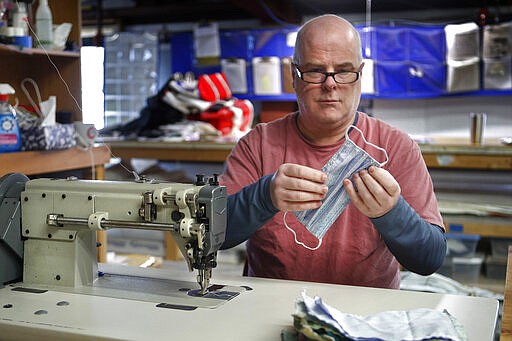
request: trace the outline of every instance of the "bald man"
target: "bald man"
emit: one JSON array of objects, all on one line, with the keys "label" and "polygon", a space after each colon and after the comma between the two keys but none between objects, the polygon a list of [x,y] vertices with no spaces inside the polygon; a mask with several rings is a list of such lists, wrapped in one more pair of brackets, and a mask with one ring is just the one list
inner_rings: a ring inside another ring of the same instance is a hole
[{"label": "bald man", "polygon": [[361,42],[357,31],[346,19],[333,15],[324,15],[306,22],[298,31],[292,66],[293,82],[299,110],[271,123],[259,124],[238,142],[228,158],[220,181],[228,190],[228,224],[224,248],[229,248],[246,241],[247,254],[244,275],[272,278],[388,288],[400,288],[400,265],[409,270],[424,275],[433,274],[442,264],[446,251],[444,229],[430,177],[417,144],[404,132],[357,110],[360,100],[363,69]]}]

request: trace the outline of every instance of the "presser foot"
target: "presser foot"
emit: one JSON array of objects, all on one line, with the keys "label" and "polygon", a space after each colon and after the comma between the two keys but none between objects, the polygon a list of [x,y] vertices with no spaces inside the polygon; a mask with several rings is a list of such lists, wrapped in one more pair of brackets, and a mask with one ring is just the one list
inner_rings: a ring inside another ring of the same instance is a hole
[{"label": "presser foot", "polygon": [[197,281],[198,281],[200,288],[199,294],[203,296],[207,294],[211,275],[211,269],[198,269],[199,273],[197,277]]}]

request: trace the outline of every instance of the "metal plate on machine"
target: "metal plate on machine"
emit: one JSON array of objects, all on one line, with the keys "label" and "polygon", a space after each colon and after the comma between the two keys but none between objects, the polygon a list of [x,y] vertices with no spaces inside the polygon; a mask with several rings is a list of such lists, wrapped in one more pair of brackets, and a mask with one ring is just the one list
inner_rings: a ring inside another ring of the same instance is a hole
[{"label": "metal plate on machine", "polygon": [[[192,310],[196,308],[207,308],[214,309],[237,296],[242,292],[247,291],[246,287],[215,285],[210,285],[208,293],[202,296],[198,294],[197,283],[193,282],[159,278],[143,277],[127,275],[109,274],[103,274],[92,286],[74,287],[60,287],[54,286],[50,287],[38,285],[37,289],[44,289],[62,292],[107,297],[156,303],[158,307],[167,308],[172,308],[186,310]],[[27,285],[19,284],[25,289],[34,289]]]},{"label": "metal plate on machine", "polygon": [[114,297],[160,303],[165,303],[204,308],[215,308],[232,299],[246,289],[242,287],[217,285],[212,285],[206,295],[202,296],[196,294],[198,285],[194,282],[181,281],[169,279],[162,279],[128,276],[106,274],[100,277],[94,287],[94,295]]}]

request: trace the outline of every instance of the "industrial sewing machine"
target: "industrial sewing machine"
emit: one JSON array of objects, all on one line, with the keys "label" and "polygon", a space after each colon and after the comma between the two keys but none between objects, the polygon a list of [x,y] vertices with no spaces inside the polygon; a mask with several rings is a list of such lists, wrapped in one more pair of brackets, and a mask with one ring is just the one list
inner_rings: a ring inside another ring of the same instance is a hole
[{"label": "industrial sewing machine", "polygon": [[216,176],[206,179],[199,175],[195,184],[169,183],[143,179],[131,182],[66,179],[40,179],[30,180],[22,174],[11,174],[0,178],[0,285],[22,280],[23,287],[52,288],[93,288],[98,279],[98,272],[96,231],[118,228],[146,229],[170,231],[190,270],[198,269],[197,281],[199,285],[198,296],[207,295],[212,268],[216,267],[217,251],[225,239],[227,194],[225,187],[219,186]]}]

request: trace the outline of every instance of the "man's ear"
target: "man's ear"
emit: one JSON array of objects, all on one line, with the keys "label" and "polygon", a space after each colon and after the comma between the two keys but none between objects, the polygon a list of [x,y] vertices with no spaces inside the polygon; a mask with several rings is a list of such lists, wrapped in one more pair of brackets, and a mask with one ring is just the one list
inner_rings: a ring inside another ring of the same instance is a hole
[{"label": "man's ear", "polygon": [[295,69],[292,62],[291,64],[290,62],[290,69],[292,77],[292,86],[295,91],[296,89],[296,84],[298,76]]}]

